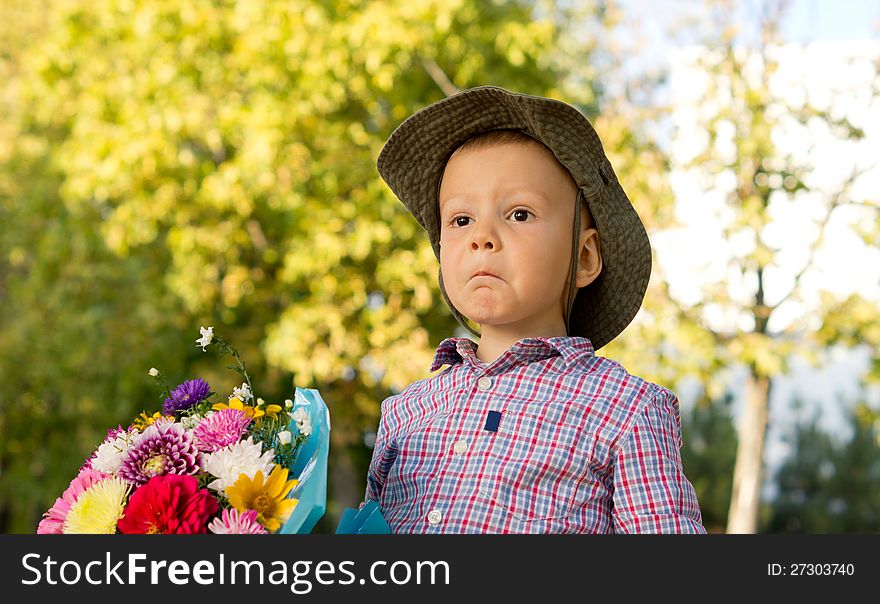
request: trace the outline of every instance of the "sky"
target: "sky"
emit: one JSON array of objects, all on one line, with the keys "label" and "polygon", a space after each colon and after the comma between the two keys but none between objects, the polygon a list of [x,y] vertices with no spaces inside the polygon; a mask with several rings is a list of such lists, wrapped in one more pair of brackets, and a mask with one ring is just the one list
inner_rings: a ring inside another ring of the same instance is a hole
[{"label": "sky", "polygon": [[[864,61],[862,67],[848,65],[846,57],[880,56],[880,1],[833,0],[792,0],[782,31],[788,45],[780,49],[780,68],[776,85],[779,94],[790,99],[805,88],[813,104],[828,103],[835,112],[844,113],[866,128],[866,139],[856,145],[851,141],[840,143],[821,131],[807,132],[795,123],[773,137],[780,147],[814,164],[811,183],[819,189],[832,190],[861,158],[880,158],[880,102],[870,103],[865,91]],[[737,275],[725,272],[726,258],[749,250],[750,240],[724,240],[720,227],[726,217],[722,193],[704,191],[695,175],[679,169],[670,176],[677,199],[676,214],[683,228],[651,237],[673,295],[687,304],[699,298],[699,285],[693,275],[727,284],[732,294],[747,297],[754,290]],[[870,367],[867,349],[852,350],[831,350],[825,364],[817,370],[798,358],[791,359],[791,373],[775,380],[770,403],[771,428],[768,433],[766,462],[773,471],[788,450],[784,438],[797,417],[792,400],[799,397],[805,404],[805,414],[819,413],[821,427],[848,438],[844,416],[860,394],[859,381]],[[703,104],[700,73],[691,67],[695,41],[669,34],[669,28],[701,3],[666,0],[648,2],[629,0],[622,4],[646,37],[640,67],[657,63],[671,72],[668,89],[669,99],[678,109],[673,118],[675,133],[667,142],[674,162],[683,163],[702,137],[693,117]],[[840,208],[829,223],[824,246],[817,257],[816,270],[804,275],[805,289],[815,295],[820,286],[841,296],[856,292],[880,303],[880,250],[867,248],[852,232],[848,224],[865,216],[856,208]],[[784,251],[772,283],[782,284],[778,290],[767,289],[768,301],[782,295],[805,260],[821,207],[817,199],[799,198],[794,202],[778,199],[771,205],[775,219],[765,234]],[[854,193],[869,197],[880,190],[880,169],[876,168],[860,180]],[[792,304],[780,308],[774,329],[802,320],[804,307]],[[737,319],[718,310],[710,319],[716,327],[737,326]],[[692,401],[693,384],[682,384],[678,393],[686,412]],[[739,420],[744,396],[733,387],[736,397],[732,413]],[[746,371],[733,367],[731,384],[742,383]],[[869,389],[869,401],[880,407],[880,389]],[[738,3],[739,10],[753,10],[757,3],[751,0]],[[818,142],[814,151],[805,155],[811,141]],[[844,91],[832,103],[832,90]]]},{"label": "sky", "polygon": [[[880,0],[791,0],[782,29],[785,40],[802,43],[823,40],[860,40],[877,39],[880,26]],[[666,44],[661,40],[669,37],[669,27],[688,15],[699,15],[703,8],[701,0],[620,0],[628,17],[638,20],[645,34],[651,38],[656,48]],[[734,3],[738,10],[750,14],[755,14],[761,3],[756,0],[741,0]]]},{"label": "sky", "polygon": [[791,6],[789,17],[783,30],[786,38],[792,41],[807,42],[818,40],[860,40],[877,39],[880,31],[880,4],[877,0],[795,0]]}]

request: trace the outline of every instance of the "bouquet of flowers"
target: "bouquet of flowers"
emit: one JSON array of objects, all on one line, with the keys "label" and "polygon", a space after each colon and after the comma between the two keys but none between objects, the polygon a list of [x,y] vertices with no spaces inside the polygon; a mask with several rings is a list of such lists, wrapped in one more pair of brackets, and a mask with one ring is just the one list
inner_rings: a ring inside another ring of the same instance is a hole
[{"label": "bouquet of flowers", "polygon": [[[36,532],[43,534],[76,533],[185,533],[256,534],[279,532],[309,532],[323,512],[326,497],[326,467],[329,425],[329,415],[317,391],[296,388],[295,399],[272,405],[255,396],[246,367],[236,348],[204,326],[196,345],[232,357],[234,364],[227,367],[239,373],[245,381],[223,400],[203,379],[186,380],[171,391],[161,372],[154,368],[149,373],[163,389],[164,403],[160,411],[140,414],[127,428],[113,427],[54,505],[45,513]],[[298,492],[307,498],[307,508],[293,513],[300,503]]]}]

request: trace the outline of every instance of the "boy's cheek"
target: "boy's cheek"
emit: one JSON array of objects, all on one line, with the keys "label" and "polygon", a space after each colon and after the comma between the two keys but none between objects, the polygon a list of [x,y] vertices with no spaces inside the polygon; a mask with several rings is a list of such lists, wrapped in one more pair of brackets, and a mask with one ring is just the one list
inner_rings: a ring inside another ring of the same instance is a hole
[{"label": "boy's cheek", "polygon": [[445,243],[449,244],[454,242],[458,239],[460,239],[460,233],[453,230],[447,230],[441,229],[440,236],[438,242],[441,248]]}]

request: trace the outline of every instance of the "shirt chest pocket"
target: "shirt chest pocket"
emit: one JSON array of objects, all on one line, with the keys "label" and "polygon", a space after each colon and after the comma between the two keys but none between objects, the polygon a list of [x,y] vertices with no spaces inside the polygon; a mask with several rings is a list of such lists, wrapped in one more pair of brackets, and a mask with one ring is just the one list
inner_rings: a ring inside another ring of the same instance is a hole
[{"label": "shirt chest pocket", "polygon": [[525,522],[567,517],[578,503],[579,486],[589,474],[595,441],[592,434],[574,421],[572,410],[563,403],[544,404],[509,408],[502,415],[502,420],[489,448],[486,471],[481,479],[479,490],[519,520]]}]

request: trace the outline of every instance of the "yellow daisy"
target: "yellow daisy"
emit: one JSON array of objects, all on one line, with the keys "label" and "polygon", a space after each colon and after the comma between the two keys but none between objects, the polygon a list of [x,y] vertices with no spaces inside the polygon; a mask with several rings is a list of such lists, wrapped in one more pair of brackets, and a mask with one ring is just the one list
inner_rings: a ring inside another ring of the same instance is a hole
[{"label": "yellow daisy", "polygon": [[159,412],[154,413],[151,417],[143,412],[133,422],[133,426],[142,431],[160,419],[164,417],[173,421],[175,417],[171,416],[164,416]]},{"label": "yellow daisy", "polygon": [[286,521],[299,500],[286,498],[288,494],[298,482],[295,478],[287,481],[288,469],[276,464],[264,484],[264,476],[262,471],[257,471],[252,480],[245,474],[241,474],[233,486],[227,487],[225,491],[231,505],[241,513],[251,509],[257,511],[257,520],[271,532],[279,529],[282,522]]},{"label": "yellow daisy", "polygon": [[[274,419],[278,419],[278,414],[282,411],[282,407],[278,405],[274,404],[270,404],[263,409],[262,409],[267,417]],[[262,402],[256,406],[259,410],[262,406]]]},{"label": "yellow daisy", "polygon": [[231,397],[228,404],[226,403],[217,403],[212,406],[212,410],[235,409],[243,412],[248,417],[254,419],[262,417],[266,413],[258,407],[253,407],[246,405],[237,397]]}]

